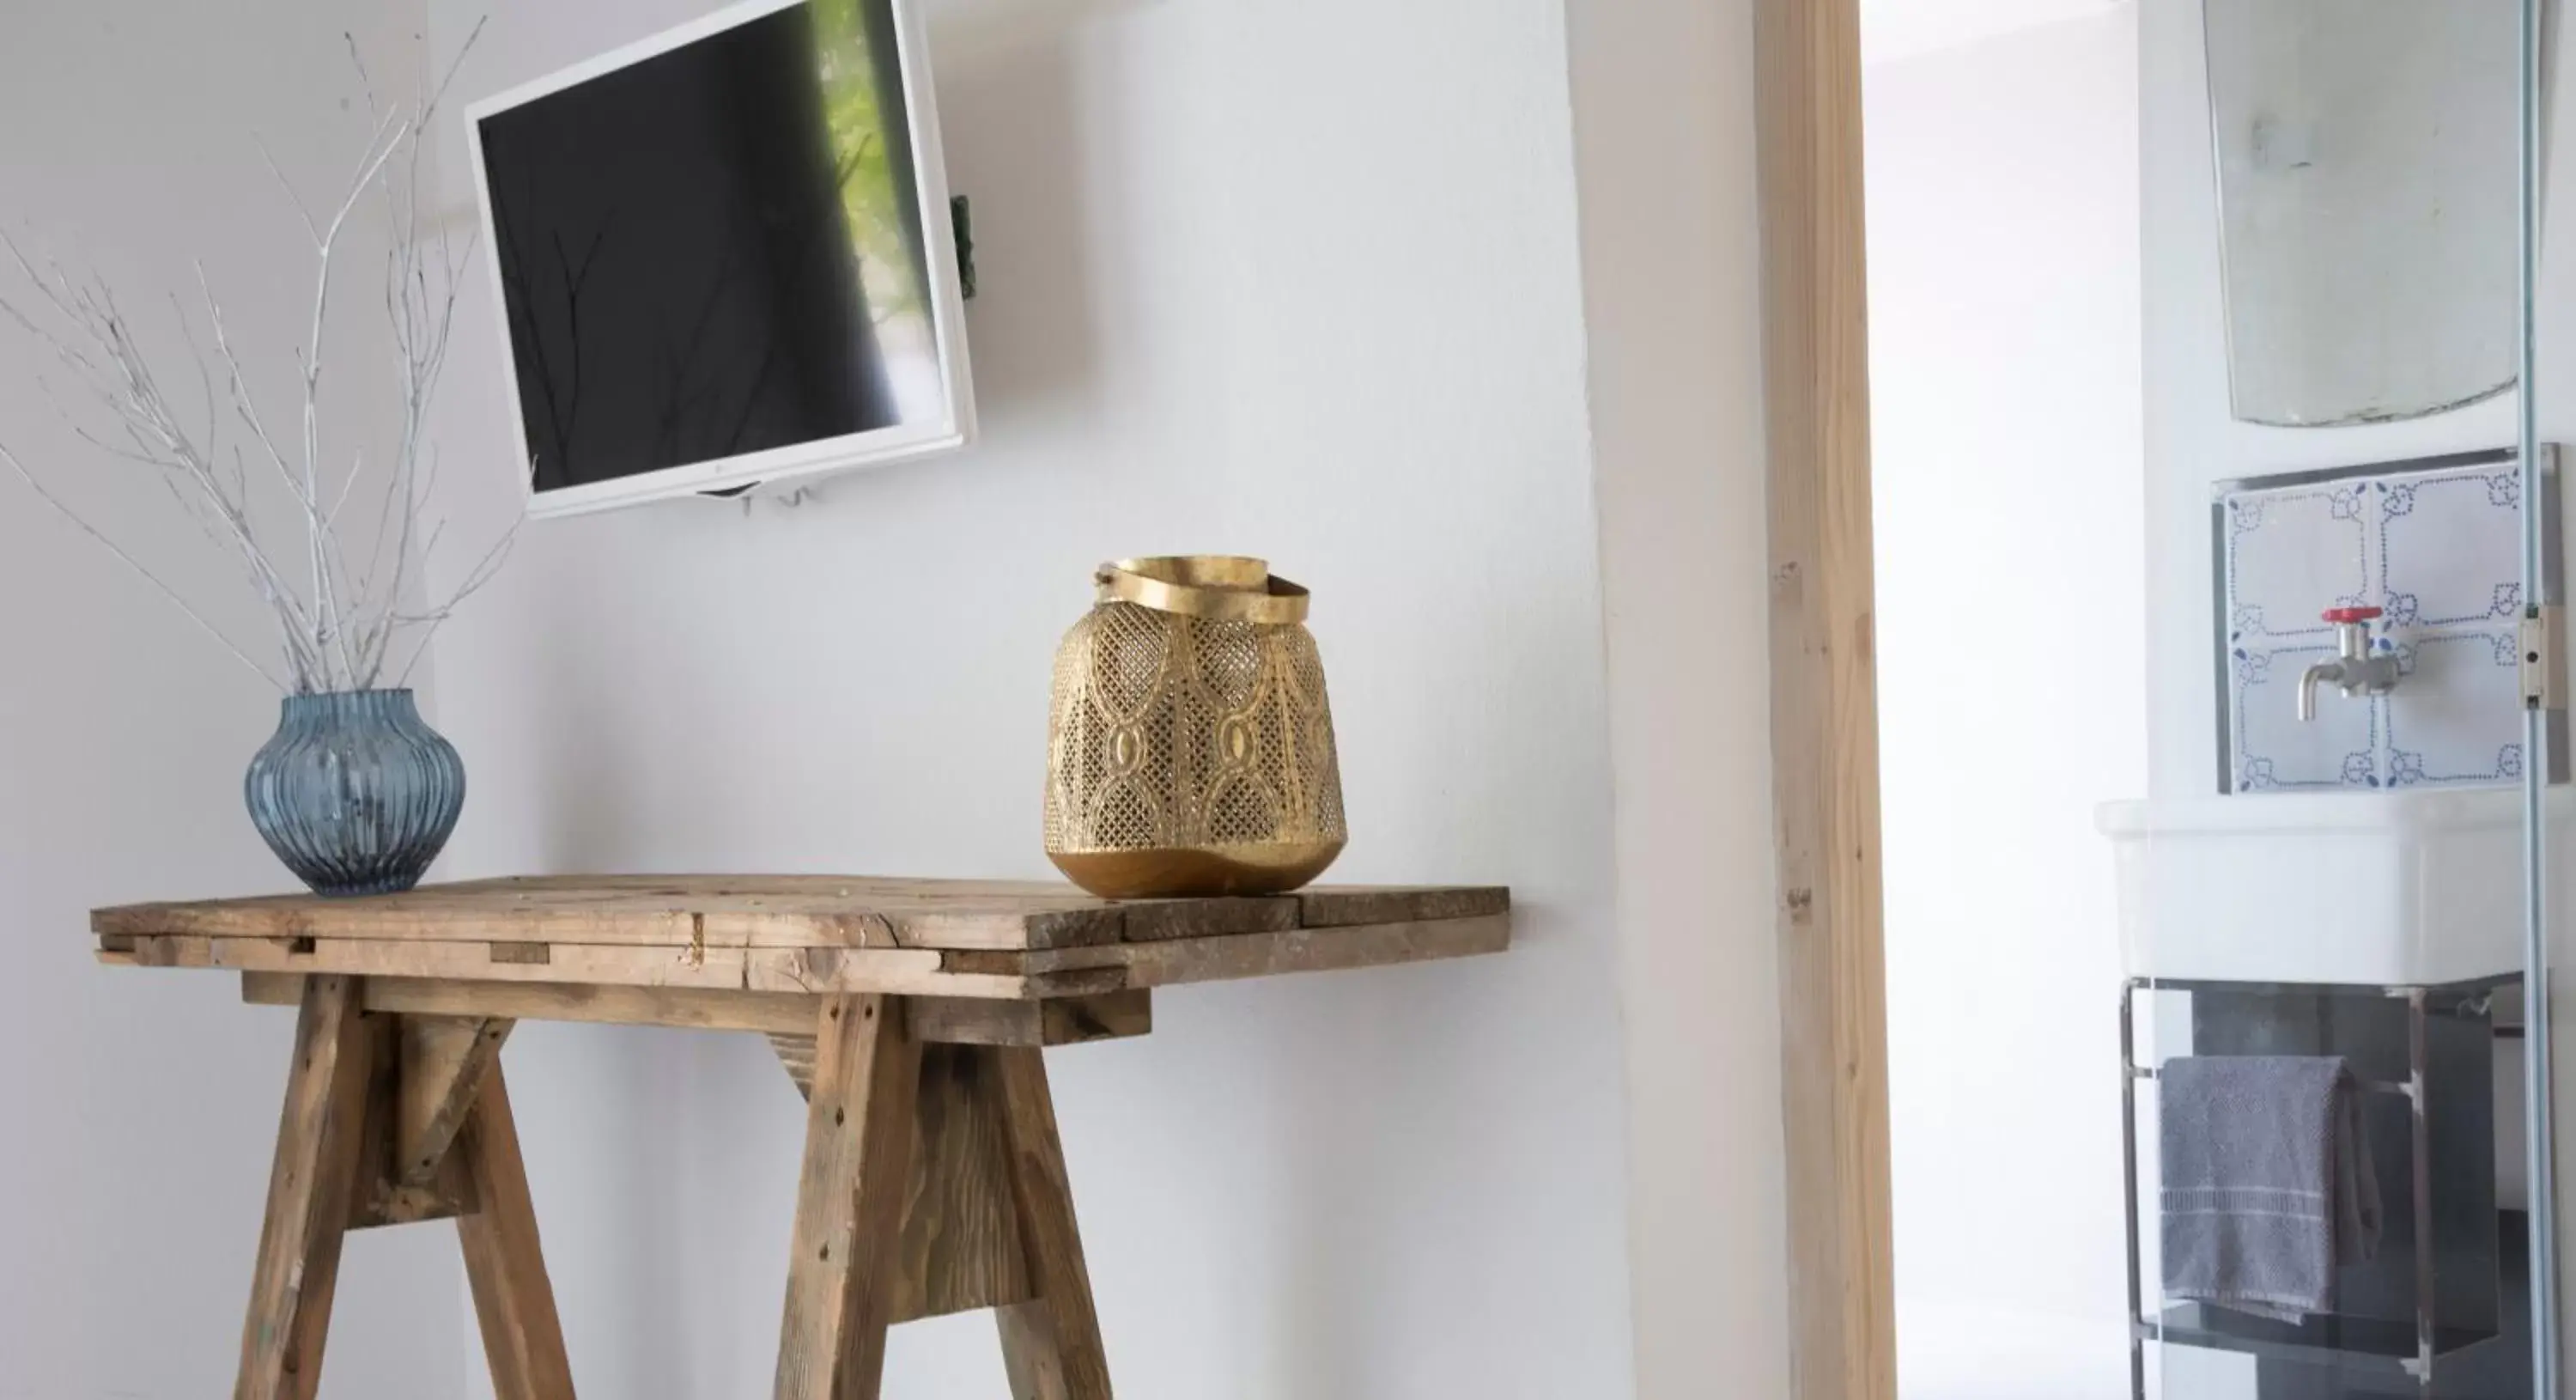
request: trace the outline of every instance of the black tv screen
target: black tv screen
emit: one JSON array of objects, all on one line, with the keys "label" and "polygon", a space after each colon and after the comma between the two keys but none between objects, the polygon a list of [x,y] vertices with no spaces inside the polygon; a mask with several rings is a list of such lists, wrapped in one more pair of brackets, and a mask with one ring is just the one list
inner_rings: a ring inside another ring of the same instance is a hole
[{"label": "black tv screen", "polygon": [[906,35],[892,0],[804,0],[743,6],[478,107],[471,118],[521,434],[539,508],[603,505],[674,490],[709,490],[956,445],[968,430],[955,315],[956,277],[944,198],[928,196],[918,128],[926,118],[908,99]]}]

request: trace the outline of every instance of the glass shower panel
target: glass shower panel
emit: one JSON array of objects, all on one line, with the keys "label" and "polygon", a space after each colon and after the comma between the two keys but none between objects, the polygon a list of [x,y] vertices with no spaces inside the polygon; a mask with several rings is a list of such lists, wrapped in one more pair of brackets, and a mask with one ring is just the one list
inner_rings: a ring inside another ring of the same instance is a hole
[{"label": "glass shower panel", "polygon": [[[2165,720],[2149,798],[2101,810],[2118,862],[2125,975],[2119,1002],[2131,1317],[2128,1392],[2140,1400],[2302,1400],[2394,1396],[2531,1400],[2562,1396],[2548,956],[2554,930],[2547,887],[2567,822],[2566,661],[2558,627],[2564,498],[2537,384],[2540,166],[2552,29],[2542,0],[2151,0],[2143,9],[2150,306],[2167,304],[2164,382],[2150,328],[2150,526],[2176,550],[2195,527],[2209,563],[2187,589],[2151,570],[2151,606],[2187,605],[2205,588],[2206,645],[2150,658],[2206,670],[2209,701],[2196,726]],[[2204,184],[2186,189],[2153,155],[2186,94],[2207,126]],[[2151,246],[2178,206],[2206,201],[2207,265]]]},{"label": "glass shower panel", "polygon": [[2557,39],[2548,0],[2520,0],[2517,174],[2516,439],[2524,487],[2520,571],[2525,603],[2517,655],[2521,670],[2527,762],[2521,784],[2525,945],[2521,1000],[2524,1157],[2528,1203],[2530,1360],[2536,1393],[2560,1395],[2566,1386],[2561,1345],[2566,1323],[2559,1286],[2562,1245],[2555,1177],[2557,1080],[2554,1047],[2552,868],[2566,832],[2562,785],[2566,780],[2568,662],[2564,642],[2564,503],[2540,489],[2564,467],[2560,452],[2543,435],[2539,346],[2545,310],[2540,298],[2551,86]]}]

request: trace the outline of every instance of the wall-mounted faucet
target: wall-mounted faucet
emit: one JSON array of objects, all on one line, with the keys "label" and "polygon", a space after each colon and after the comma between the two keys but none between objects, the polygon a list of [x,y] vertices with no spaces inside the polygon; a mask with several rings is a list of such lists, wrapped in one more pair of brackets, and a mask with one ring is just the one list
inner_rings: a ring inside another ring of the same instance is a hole
[{"label": "wall-mounted faucet", "polygon": [[2321,617],[2336,627],[2339,655],[2337,659],[2309,665],[2300,678],[2297,700],[2299,718],[2303,723],[2315,719],[2317,689],[2321,682],[2334,682],[2346,697],[2385,695],[2395,689],[2401,676],[2398,659],[2393,652],[2373,652],[2369,624],[2384,615],[2379,607],[2343,607],[2326,610]]}]

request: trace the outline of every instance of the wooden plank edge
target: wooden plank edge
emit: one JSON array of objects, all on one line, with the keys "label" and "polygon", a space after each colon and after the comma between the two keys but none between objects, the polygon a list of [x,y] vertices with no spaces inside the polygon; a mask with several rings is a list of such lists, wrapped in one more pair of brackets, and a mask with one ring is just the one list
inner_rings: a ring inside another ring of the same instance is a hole
[{"label": "wooden plank edge", "polygon": [[[418,1015],[500,1017],[518,1020],[658,1026],[680,1029],[772,1033],[811,1033],[815,1015],[813,998],[804,995],[709,988],[663,988],[390,977],[373,977],[364,982],[364,1008],[371,1012]],[[241,973],[243,1002],[258,1005],[297,1005],[304,973],[253,970]]]},{"label": "wooden plank edge", "polygon": [[[581,945],[554,948],[547,962],[492,962],[484,945],[382,944],[345,940],[217,939],[134,934],[130,952],[98,951],[101,963],[301,974],[330,973],[491,986],[514,985],[773,994],[792,997],[857,992],[1009,1001],[1093,996],[1176,983],[1343,969],[1500,952],[1509,946],[1511,916],[1505,914],[1130,943],[1100,948],[1038,951],[810,948],[707,950],[697,964],[643,950]],[[635,1019],[631,1007],[593,1018],[541,1010],[489,1013],[530,1019]]]},{"label": "wooden plank edge", "polygon": [[[816,1016],[814,997],[809,994],[692,988],[640,988],[378,977],[364,981],[363,1009],[379,1013],[437,1016],[463,1016],[749,1032],[778,1036],[811,1036]],[[926,1042],[954,1044],[1053,1047],[1150,1034],[1152,1027],[1150,990],[1130,989],[1097,996],[1039,1002],[921,996],[909,1000],[916,1032]],[[304,973],[251,971],[241,973],[241,999],[248,1005],[298,1006]]]},{"label": "wooden plank edge", "polygon": [[916,997],[907,1004],[915,1036],[929,1043],[1015,1047],[1055,1047],[1150,1034],[1152,1026],[1150,989],[1127,989],[1097,995],[1037,1001],[1003,1001]]},{"label": "wooden plank edge", "polygon": [[960,972],[946,969],[941,951],[929,949],[862,950],[826,948],[743,949],[743,984],[748,990],[842,995],[943,996],[1013,1000],[1033,996],[1031,979],[1014,972]]},{"label": "wooden plank edge", "polygon": [[1362,924],[1390,924],[1487,917],[1508,914],[1512,905],[1509,888],[1500,886],[1432,887],[1353,887],[1315,887],[1298,893],[1301,926],[1309,928],[1343,927]]},{"label": "wooden plank edge", "polygon": [[[1496,954],[1508,950],[1512,933],[1509,914],[1471,918],[1307,930],[1288,935],[1262,934],[1132,946],[1124,974],[1129,987],[1148,988],[1200,982],[1347,970]],[[1050,995],[1055,978],[1042,975],[1028,979],[1040,996]]]},{"label": "wooden plank edge", "polygon": [[[1083,975],[1183,957],[1171,949],[1193,947],[1240,948],[1256,940],[1279,945],[1320,941],[1330,947],[1338,940],[1383,938],[1387,929],[1431,929],[1444,924],[1475,925],[1481,930],[1490,927],[1485,921],[1501,919],[1507,944],[1510,915],[1505,910],[1483,915],[1280,930],[1266,933],[1165,940],[1153,943],[1024,952],[985,950],[949,950],[942,953],[942,969],[960,974],[1028,976],[1041,995],[1064,995],[1110,989],[1103,981],[1086,986]],[[1477,936],[1469,932],[1459,937],[1472,945]],[[1136,985],[1123,979],[1118,985]]]},{"label": "wooden plank edge", "polygon": [[245,940],[307,938],[393,947],[487,945],[496,951],[512,947],[588,947],[635,952],[690,953],[786,951],[903,953],[955,948],[999,951],[1115,945],[1123,935],[1126,911],[1118,906],[1036,912],[920,913],[911,915],[723,912],[634,915],[631,928],[591,919],[534,917],[498,924],[466,920],[429,922],[344,916],[326,922],[297,916],[257,919],[183,907],[137,906],[93,912],[93,932],[101,938],[204,937]]},{"label": "wooden plank edge", "polygon": [[1294,895],[1282,896],[1126,901],[1115,906],[1122,914],[1120,937],[1122,942],[1156,942],[1178,939],[1293,930],[1300,926],[1301,903]]},{"label": "wooden plank edge", "polygon": [[180,935],[135,935],[131,954],[100,954],[102,961],[131,959],[135,965],[500,983],[508,982],[795,993],[834,993],[1020,999],[1033,995],[1029,978],[1013,974],[958,973],[944,970],[934,950],[813,948],[700,950],[693,958],[665,950],[553,944],[547,962],[493,962],[484,944],[390,943],[332,939],[214,938]]},{"label": "wooden plank edge", "polygon": [[1049,1047],[1146,1036],[1153,1030],[1151,989],[1136,988],[1094,997],[1052,999],[1035,1003],[1040,1015],[1040,1044]]},{"label": "wooden plank edge", "polygon": [[[345,904],[312,908],[238,901],[127,904],[90,910],[90,930],[109,948],[137,936],[231,938],[333,938],[391,944],[579,945],[654,949],[853,948],[1011,951],[1067,949],[1292,929],[1484,916],[1509,911],[1509,891],[1502,887],[1419,887],[1321,887],[1284,895],[1123,901],[1060,910],[908,913],[675,909],[631,912],[610,919],[587,911],[534,908],[496,918],[404,907]],[[1084,898],[1068,887],[1067,899]]]},{"label": "wooden plank edge", "polygon": [[[464,909],[368,901],[305,905],[277,896],[272,900],[142,903],[94,908],[88,917],[92,933],[103,939],[135,935],[255,938],[334,937],[390,943],[495,941],[514,944],[574,943],[611,946],[710,947],[809,946],[895,948],[894,926],[882,915],[866,911],[770,910],[756,908],[627,910],[611,914],[584,908]],[[1017,915],[995,912],[982,920],[999,928],[1016,926]]]}]

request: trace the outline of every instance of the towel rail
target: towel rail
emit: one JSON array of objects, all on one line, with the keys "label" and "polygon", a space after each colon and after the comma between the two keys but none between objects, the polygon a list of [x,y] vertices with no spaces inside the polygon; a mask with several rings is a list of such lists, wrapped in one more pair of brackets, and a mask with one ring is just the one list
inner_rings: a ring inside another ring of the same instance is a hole
[{"label": "towel rail", "polygon": [[[2482,1018],[2492,1013],[2491,995],[2501,981],[2422,987],[2365,988],[2283,984],[2249,987],[2243,984],[2177,983],[2145,978],[2125,978],[2120,1007],[2124,1191],[2126,1196],[2131,1389],[2134,1400],[2149,1400],[2144,1345],[2166,1342],[2312,1360],[2335,1355],[2352,1361],[2371,1356],[2411,1379],[2423,1397],[2432,1397],[2436,1367],[2444,1356],[2492,1338],[2492,1333],[2437,1326],[2430,1188],[2427,1019],[2433,1017]],[[2137,1064],[2136,1041],[2137,992],[2155,991],[2377,996],[2406,1002],[2410,1077],[2405,1081],[2355,1079],[2362,1090],[2409,1100],[2415,1308],[2411,1324],[2367,1325],[2372,1335],[2357,1348],[2340,1335],[2356,1324],[2341,1318],[2329,1337],[2293,1340],[2230,1335],[2204,1326],[2176,1327],[2160,1303],[2152,1317],[2146,1306],[2140,1223],[2137,1083],[2161,1079],[2158,1066]]]},{"label": "towel rail", "polygon": [[[2363,1079],[2356,1077],[2355,1085],[2368,1092],[2405,1097],[2411,1100],[2416,1097],[2419,1091],[2416,1083]],[[2157,1068],[2133,1064],[2129,1065],[2129,1072],[2133,1079],[2156,1080],[2160,1077]]]}]

